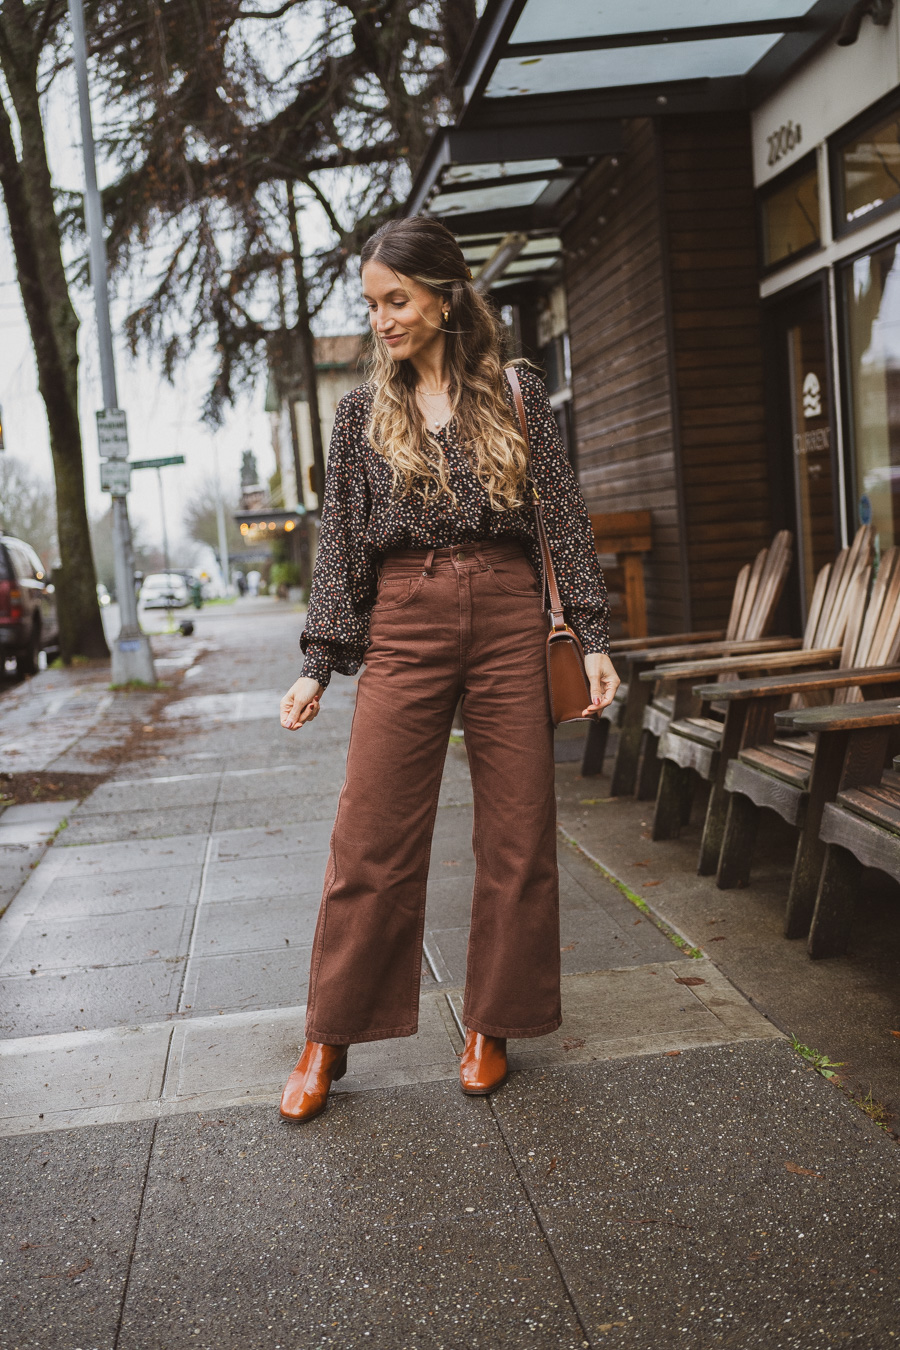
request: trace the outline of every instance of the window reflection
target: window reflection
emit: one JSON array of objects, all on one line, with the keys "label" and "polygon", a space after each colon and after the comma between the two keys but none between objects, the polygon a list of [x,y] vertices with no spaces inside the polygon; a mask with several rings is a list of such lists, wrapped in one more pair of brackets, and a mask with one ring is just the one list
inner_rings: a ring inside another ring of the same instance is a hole
[{"label": "window reflection", "polygon": [[855,456],[858,517],[861,523],[874,523],[881,551],[900,541],[900,249],[895,243],[854,261],[844,272],[844,291],[850,373],[853,447]]},{"label": "window reflection", "polygon": [[839,155],[843,224],[851,224],[900,195],[900,112],[896,112],[875,126],[861,133],[840,150]]},{"label": "window reflection", "polygon": [[813,161],[807,171],[798,176],[792,175],[789,182],[766,195],[761,203],[763,260],[765,266],[771,266],[818,244],[820,240],[820,222],[817,164]]}]

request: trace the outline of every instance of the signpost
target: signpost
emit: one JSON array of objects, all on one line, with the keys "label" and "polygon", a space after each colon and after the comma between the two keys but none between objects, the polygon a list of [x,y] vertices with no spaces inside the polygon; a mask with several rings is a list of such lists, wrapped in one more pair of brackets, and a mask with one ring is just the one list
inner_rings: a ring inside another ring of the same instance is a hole
[{"label": "signpost", "polygon": [[99,449],[100,455],[108,460],[128,460],[128,444],[127,421],[125,412],[118,409],[105,409],[96,413]]},{"label": "signpost", "polygon": [[[183,465],[185,461],[184,456],[179,455],[132,461],[129,467],[133,469],[156,469],[157,473],[163,540],[164,566],[167,576],[170,570],[169,563],[169,554],[162,477],[161,471],[163,467],[175,465]],[[167,613],[171,614],[171,611],[167,609]]]},{"label": "signpost", "polygon": [[100,471],[100,477],[101,489],[116,496],[125,496],[131,489],[131,465],[126,461],[114,459],[101,462]]},{"label": "signpost", "polygon": [[130,467],[132,470],[137,469],[160,469],[167,466],[174,465],[180,465],[185,463],[185,458],[181,454],[176,456],[130,461]]}]

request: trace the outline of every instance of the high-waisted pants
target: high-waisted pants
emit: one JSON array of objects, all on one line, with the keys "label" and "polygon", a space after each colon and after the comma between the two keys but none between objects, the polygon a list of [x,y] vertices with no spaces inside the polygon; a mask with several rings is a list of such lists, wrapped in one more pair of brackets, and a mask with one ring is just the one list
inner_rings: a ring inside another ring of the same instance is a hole
[{"label": "high-waisted pants", "polygon": [[417,1028],[427,876],[442,770],[454,715],[459,699],[474,796],[474,850],[476,862],[463,1013],[467,1028],[497,1037],[534,1037],[560,1026],[560,971],[553,742],[545,669],[546,620],[536,576],[523,550],[515,543],[492,542],[435,550],[388,554],[381,574],[351,733],[345,782],[340,796],[312,955],[306,1033],[308,1040],[339,1044],[413,1035]]}]

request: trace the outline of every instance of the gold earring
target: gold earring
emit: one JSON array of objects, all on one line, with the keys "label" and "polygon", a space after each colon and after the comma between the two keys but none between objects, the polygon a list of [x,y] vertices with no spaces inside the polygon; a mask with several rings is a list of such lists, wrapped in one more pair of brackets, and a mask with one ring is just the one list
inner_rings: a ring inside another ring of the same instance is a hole
[{"label": "gold earring", "polygon": [[443,309],[443,318],[445,322],[449,322],[449,316],[450,312],[448,308]]}]

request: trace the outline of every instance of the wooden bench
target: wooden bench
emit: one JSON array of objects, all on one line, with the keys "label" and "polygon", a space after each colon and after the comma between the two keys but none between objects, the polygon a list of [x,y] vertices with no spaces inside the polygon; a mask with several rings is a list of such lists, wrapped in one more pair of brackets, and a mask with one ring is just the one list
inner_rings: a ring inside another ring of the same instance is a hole
[{"label": "wooden bench", "polygon": [[689,657],[704,658],[733,652],[737,648],[766,650],[787,645],[790,639],[766,640],[763,636],[770,624],[791,560],[792,536],[785,530],[776,535],[770,548],[761,550],[752,564],[745,564],[737,576],[727,628],[722,632],[685,633],[639,641],[612,642],[610,650],[622,681],[616,700],[589,727],[581,773],[588,776],[602,772],[610,724],[622,727],[611,786],[612,795],[631,794],[635,788],[645,712],[653,692],[638,683],[641,673],[652,665]]},{"label": "wooden bench", "polygon": [[822,858],[808,938],[808,952],[813,959],[841,955],[846,951],[851,930],[855,898],[860,889],[863,867],[877,868],[900,882],[900,757],[893,758],[893,769],[885,769],[885,757],[900,735],[900,705],[896,697],[879,703],[788,711],[778,718],[796,731],[813,731],[823,745],[829,745],[828,759],[839,768],[834,799],[823,803],[817,832]]},{"label": "wooden bench", "polygon": [[[818,675],[820,688],[828,681],[832,690],[857,686],[871,699],[889,699],[872,713],[873,703],[848,704],[804,709],[776,709],[775,699],[784,699],[792,693],[785,685],[758,701],[752,734],[746,734],[737,755],[727,761],[723,785],[729,796],[716,882],[722,890],[749,883],[760,809],[772,809],[799,832],[786,910],[785,936],[804,937],[809,930],[824,853],[819,834],[823,808],[848,781],[854,765],[846,759],[849,728],[873,726],[864,719],[881,716],[880,726],[890,722],[882,713],[885,706],[897,708],[896,698],[900,698],[900,665],[888,668],[857,668]],[[882,758],[879,771],[884,770],[887,736],[875,737]],[[793,739],[779,738],[777,733],[792,729]],[[834,734],[820,736],[813,733],[824,727]],[[855,755],[865,749],[864,742],[856,741]]]},{"label": "wooden bench", "polygon": [[[730,678],[735,668],[732,662],[705,663],[690,670],[685,663],[678,675],[679,710],[666,721],[666,711],[657,697],[645,713],[644,726],[658,734],[656,749],[656,803],[652,833],[654,839],[673,838],[685,818],[696,776],[713,782],[699,864],[700,874],[709,874],[717,868],[724,824],[723,774],[728,760],[719,758],[727,703],[708,696],[703,707],[691,706],[683,687],[694,677],[708,682]],[[803,665],[825,671],[834,664],[836,649],[841,668],[882,664],[892,656],[893,586],[900,583],[897,550],[886,554],[868,605],[866,599],[871,573],[871,528],[862,528],[850,548],[841,551],[834,565],[825,566],[818,575],[802,643],[804,653],[818,652],[822,660],[806,660]],[[819,688],[807,679],[802,692],[791,695],[794,704],[859,698],[859,691],[825,682]],[[764,674],[763,661],[746,667],[746,675]],[[652,784],[653,776],[644,763],[641,778]],[[792,659],[783,670],[800,670],[801,664]]]}]

